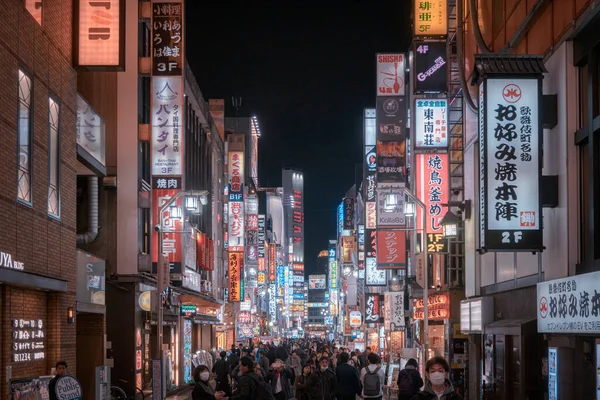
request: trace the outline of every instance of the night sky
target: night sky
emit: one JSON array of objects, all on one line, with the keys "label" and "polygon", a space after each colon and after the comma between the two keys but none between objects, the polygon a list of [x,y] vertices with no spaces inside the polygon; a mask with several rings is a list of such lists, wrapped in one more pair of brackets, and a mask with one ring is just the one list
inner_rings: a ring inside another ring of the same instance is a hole
[{"label": "night sky", "polygon": [[375,52],[405,52],[410,42],[410,1],[325,1],[326,6],[313,6],[306,2],[277,2],[277,6],[259,6],[260,2],[245,2],[243,6],[231,6],[223,2],[187,1],[186,54],[205,99],[226,98],[226,116],[236,116],[231,106],[231,97],[236,94],[244,98],[239,116],[257,115],[262,135],[259,143],[259,176],[260,186],[281,186],[281,167],[304,170],[305,192],[305,275],[315,272],[317,253],[328,246],[328,239],[336,238],[336,208],[346,192],[354,183],[354,164],[362,162],[362,112],[365,107],[373,107],[375,99]]}]

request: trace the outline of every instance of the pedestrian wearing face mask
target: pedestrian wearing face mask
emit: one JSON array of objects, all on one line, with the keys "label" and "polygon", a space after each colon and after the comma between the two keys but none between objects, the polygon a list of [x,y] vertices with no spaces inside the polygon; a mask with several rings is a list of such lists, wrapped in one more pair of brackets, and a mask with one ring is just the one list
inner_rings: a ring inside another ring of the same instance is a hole
[{"label": "pedestrian wearing face mask", "polygon": [[315,376],[317,383],[316,393],[312,392],[311,400],[331,400],[335,399],[335,394],[337,383],[337,379],[334,371],[329,366],[330,361],[328,357],[322,356],[319,361],[319,365],[316,368]]},{"label": "pedestrian wearing face mask", "polygon": [[205,365],[200,365],[194,369],[193,374],[193,378],[195,383],[194,388],[192,394],[192,400],[215,400],[214,392],[215,392],[208,382],[210,377],[210,373],[208,367]]},{"label": "pedestrian wearing face mask", "polygon": [[413,396],[411,400],[462,400],[462,396],[455,392],[454,388],[448,377],[450,368],[448,362],[442,357],[434,357],[427,361],[425,369],[426,375],[426,380],[425,385],[422,391]]}]

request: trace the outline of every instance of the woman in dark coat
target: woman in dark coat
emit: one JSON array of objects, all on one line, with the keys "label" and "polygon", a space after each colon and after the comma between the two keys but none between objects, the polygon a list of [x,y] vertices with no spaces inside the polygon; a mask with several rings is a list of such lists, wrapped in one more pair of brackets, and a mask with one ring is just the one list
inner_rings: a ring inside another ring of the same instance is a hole
[{"label": "woman in dark coat", "polygon": [[209,368],[205,365],[200,365],[194,369],[193,374],[193,378],[195,383],[194,388],[192,394],[192,400],[216,400],[214,394],[215,393],[213,389],[208,383],[210,376]]},{"label": "woman in dark coat", "polygon": [[295,396],[296,400],[309,400],[309,396],[308,392],[309,386],[308,387],[309,382],[309,378],[312,372],[312,365],[307,363],[302,369],[302,374],[296,378],[295,383],[295,387],[296,391]]}]

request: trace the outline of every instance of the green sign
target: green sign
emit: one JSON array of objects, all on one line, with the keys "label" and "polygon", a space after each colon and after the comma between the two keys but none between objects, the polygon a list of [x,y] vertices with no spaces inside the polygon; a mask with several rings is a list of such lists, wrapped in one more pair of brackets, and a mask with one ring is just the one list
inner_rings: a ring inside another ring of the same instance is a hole
[{"label": "green sign", "polygon": [[180,315],[182,316],[186,316],[191,317],[196,316],[196,305],[186,304],[182,304],[180,307]]}]

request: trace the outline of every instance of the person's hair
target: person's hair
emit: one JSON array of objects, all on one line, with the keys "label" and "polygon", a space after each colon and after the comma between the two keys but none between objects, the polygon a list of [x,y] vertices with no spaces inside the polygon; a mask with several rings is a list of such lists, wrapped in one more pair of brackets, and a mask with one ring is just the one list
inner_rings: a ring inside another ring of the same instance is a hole
[{"label": "person's hair", "polygon": [[245,356],[241,358],[240,362],[241,366],[245,366],[246,367],[250,370],[253,370],[254,364],[254,363],[253,359],[247,356]]},{"label": "person's hair", "polygon": [[224,351],[221,351],[220,354],[221,359],[225,359],[227,355],[228,354]]},{"label": "person's hair", "polygon": [[365,351],[369,350],[367,351],[371,351],[371,347],[367,347],[366,346]]},{"label": "person's hair", "polygon": [[312,368],[314,364],[312,363],[306,363],[302,368],[303,373],[306,368],[312,369]]},{"label": "person's hair", "polygon": [[200,375],[202,372],[209,371],[208,367],[205,365],[200,365],[196,367],[193,372],[193,377],[194,381],[196,381],[200,380]]},{"label": "person's hair", "polygon": [[55,367],[57,370],[60,365],[64,366],[66,370],[68,367],[67,362],[65,361],[58,361],[57,363],[56,361]]},{"label": "person's hair", "polygon": [[417,368],[418,368],[418,363],[416,359],[412,358],[411,358],[407,361],[406,366],[411,366]]},{"label": "person's hair", "polygon": [[367,357],[369,363],[372,364],[376,364],[380,362],[380,360],[379,356],[375,353],[371,352]]},{"label": "person's hair", "polygon": [[445,372],[449,372],[450,368],[448,363],[443,357],[437,356],[432,358],[427,361],[425,369],[427,372],[436,364],[438,364],[444,368]]},{"label": "person's hair", "polygon": [[341,352],[338,357],[339,363],[347,363],[349,360],[349,354],[345,352]]},{"label": "person's hair", "polygon": [[356,356],[356,352],[352,351],[350,354],[351,358],[352,357]]},{"label": "person's hair", "polygon": [[324,360],[329,361],[329,358],[324,356],[323,356],[319,359],[319,363]]}]

